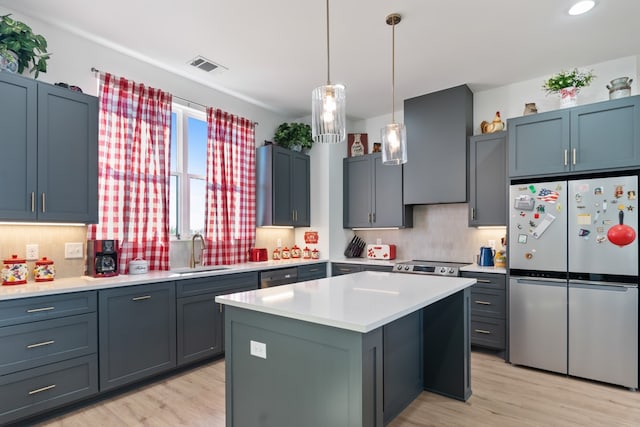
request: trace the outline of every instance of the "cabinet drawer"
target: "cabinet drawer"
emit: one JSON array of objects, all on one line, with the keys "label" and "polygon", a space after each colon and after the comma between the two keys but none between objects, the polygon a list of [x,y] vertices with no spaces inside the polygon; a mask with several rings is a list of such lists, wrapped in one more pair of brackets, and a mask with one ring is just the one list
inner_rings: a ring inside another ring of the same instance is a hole
[{"label": "cabinet drawer", "polygon": [[332,276],[335,276],[354,273],[362,271],[362,266],[357,264],[336,263],[332,263]]},{"label": "cabinet drawer", "polygon": [[0,327],[78,314],[96,311],[97,299],[95,291],[88,292],[72,293],[39,297],[24,298],[13,300],[0,301]]},{"label": "cabinet drawer", "polygon": [[497,291],[481,289],[475,289],[474,285],[471,289],[471,314],[475,315],[495,317],[505,319],[506,317],[506,299],[504,291]]},{"label": "cabinet drawer", "polygon": [[312,280],[319,279],[327,277],[326,267],[326,263],[321,263],[319,264],[314,264],[310,265],[298,266],[298,281]]},{"label": "cabinet drawer", "polygon": [[362,267],[362,271],[371,271],[388,272],[392,272],[393,270],[393,266],[389,265],[390,266],[380,265],[365,265],[363,266]]},{"label": "cabinet drawer", "polygon": [[502,350],[506,348],[505,336],[506,336],[506,325],[505,320],[471,315],[471,344],[486,347]]},{"label": "cabinet drawer", "polygon": [[0,375],[6,374],[92,353],[97,352],[97,316],[95,312],[82,315],[73,316],[0,328]]},{"label": "cabinet drawer", "polygon": [[93,395],[98,392],[97,369],[97,358],[95,354],[32,369],[0,377],[0,424],[4,425],[11,421],[28,416]]},{"label": "cabinet drawer", "polygon": [[477,283],[473,285],[473,289],[483,288],[485,289],[506,290],[506,277],[504,274],[490,273],[462,272],[460,276],[465,277],[473,278],[477,279]]},{"label": "cabinet drawer", "polygon": [[245,287],[249,286],[258,289],[258,272],[248,272],[246,273],[238,273],[232,274],[198,278],[186,279],[177,281],[176,295],[180,298],[212,292],[216,292],[228,290],[233,290],[239,287]]}]

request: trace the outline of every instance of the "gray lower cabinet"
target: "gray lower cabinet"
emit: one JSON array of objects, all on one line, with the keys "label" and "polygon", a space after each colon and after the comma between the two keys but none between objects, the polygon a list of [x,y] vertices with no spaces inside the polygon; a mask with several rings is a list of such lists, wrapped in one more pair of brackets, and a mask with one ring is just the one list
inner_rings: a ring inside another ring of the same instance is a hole
[{"label": "gray lower cabinet", "polygon": [[5,162],[0,170],[0,181],[12,183],[0,188],[0,220],[71,222],[94,223],[98,218],[97,174],[98,160],[98,98],[10,73],[0,73],[0,127],[4,135],[0,140],[0,147],[4,153],[11,153],[11,161]]},{"label": "gray lower cabinet", "polygon": [[506,350],[506,324],[507,320],[506,297],[506,276],[502,274],[488,273],[462,272],[461,276],[476,278],[478,282],[471,287],[471,344],[502,351]]},{"label": "gray lower cabinet", "polygon": [[258,148],[256,152],[256,226],[310,226],[310,156],[274,145],[267,145]]},{"label": "gray lower cabinet", "polygon": [[403,166],[395,166],[383,165],[381,152],[343,159],[343,228],[386,227],[411,227],[413,219],[411,207],[404,204],[403,191]]},{"label": "gray lower cabinet", "polygon": [[509,119],[507,128],[509,149],[509,177],[533,176],[597,170],[636,168],[640,161],[640,95],[606,101],[560,110]]},{"label": "gray lower cabinet", "polygon": [[215,302],[215,296],[220,295],[258,289],[258,275],[254,272],[190,279],[178,281],[176,290],[177,302],[177,362],[178,366],[222,354],[224,350],[224,341],[223,337],[224,321],[223,306]]},{"label": "gray lower cabinet", "polygon": [[298,281],[303,281],[321,279],[327,277],[327,267],[326,263],[319,263],[315,264],[300,266],[297,267],[298,273]]},{"label": "gray lower cabinet", "polygon": [[332,276],[335,276],[360,272],[363,271],[373,271],[390,272],[394,269],[392,265],[376,265],[364,264],[342,263],[332,263]]},{"label": "gray lower cabinet", "polygon": [[408,161],[404,166],[404,204],[431,204],[467,202],[467,141],[473,131],[473,93],[465,84],[455,87],[404,100],[404,119],[407,132],[407,145]]},{"label": "gray lower cabinet", "polygon": [[176,367],[176,323],[175,282],[164,282],[154,284],[130,286],[99,291],[99,317],[100,391],[106,391]]},{"label": "gray lower cabinet", "polygon": [[91,396],[98,393],[97,328],[97,301],[96,292],[80,292],[67,294],[0,301],[0,381],[0,424],[2,425],[35,415],[47,410]]},{"label": "gray lower cabinet", "polygon": [[503,226],[507,224],[507,186],[506,131],[474,136],[469,139],[469,147],[468,151],[469,161],[469,217],[468,222],[469,226]]}]

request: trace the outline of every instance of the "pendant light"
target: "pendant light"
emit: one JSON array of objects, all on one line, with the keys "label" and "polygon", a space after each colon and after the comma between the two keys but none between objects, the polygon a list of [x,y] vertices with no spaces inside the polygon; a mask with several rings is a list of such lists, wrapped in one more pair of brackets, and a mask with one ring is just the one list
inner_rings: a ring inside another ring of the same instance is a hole
[{"label": "pendant light", "polygon": [[406,129],[403,124],[395,122],[395,25],[401,22],[401,14],[394,13],[386,16],[386,23],[392,26],[392,122],[381,129],[382,151],[382,160],[383,164],[392,165],[397,165],[407,163]]},{"label": "pendant light", "polygon": [[312,138],[314,142],[331,143],[340,143],[345,139],[346,133],[346,120],[345,105],[346,99],[344,86],[331,84],[330,77],[330,49],[329,26],[329,0],[326,0],[326,24],[327,58],[327,84],[316,88],[312,93]]}]

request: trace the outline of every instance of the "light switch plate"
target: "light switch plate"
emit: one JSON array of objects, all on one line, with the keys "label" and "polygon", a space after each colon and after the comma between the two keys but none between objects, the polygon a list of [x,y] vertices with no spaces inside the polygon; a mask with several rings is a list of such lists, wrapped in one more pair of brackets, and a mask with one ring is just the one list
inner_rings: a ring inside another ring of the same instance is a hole
[{"label": "light switch plate", "polygon": [[259,342],[251,340],[250,341],[250,354],[257,357],[265,359],[267,358],[266,349],[266,344],[264,343]]},{"label": "light switch plate", "polygon": [[66,242],[65,245],[65,259],[79,259],[83,258],[83,244],[75,242]]}]

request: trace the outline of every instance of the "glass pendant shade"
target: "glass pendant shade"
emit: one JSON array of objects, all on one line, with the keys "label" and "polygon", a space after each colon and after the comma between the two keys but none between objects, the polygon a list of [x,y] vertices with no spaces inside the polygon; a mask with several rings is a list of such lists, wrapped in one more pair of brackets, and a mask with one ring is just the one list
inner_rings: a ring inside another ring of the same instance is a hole
[{"label": "glass pendant shade", "polygon": [[329,143],[339,143],[345,140],[346,134],[346,105],[345,86],[339,85],[323,85],[313,90],[312,95],[312,138],[314,142]]},{"label": "glass pendant shade", "polygon": [[406,128],[403,124],[397,123],[393,123],[387,125],[381,129],[382,151],[382,160],[383,164],[392,165],[399,165],[407,162]]}]

